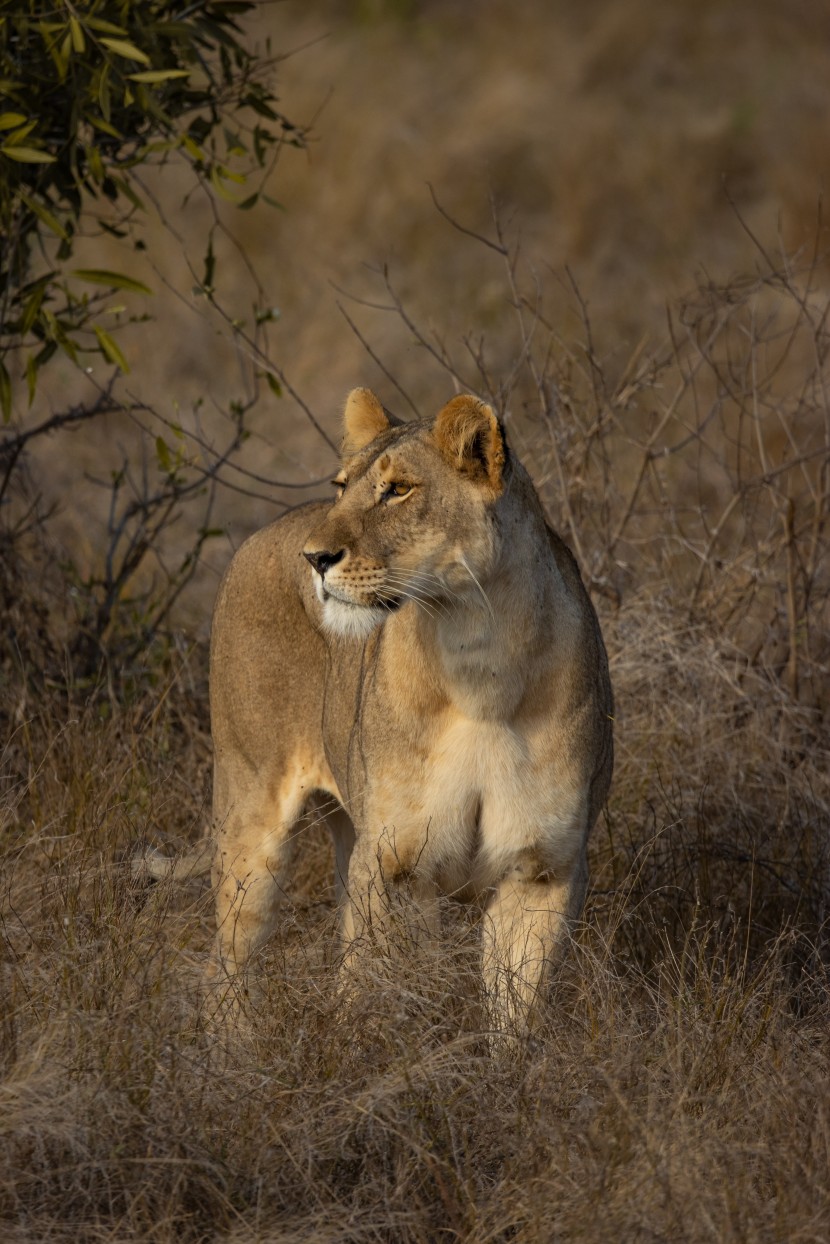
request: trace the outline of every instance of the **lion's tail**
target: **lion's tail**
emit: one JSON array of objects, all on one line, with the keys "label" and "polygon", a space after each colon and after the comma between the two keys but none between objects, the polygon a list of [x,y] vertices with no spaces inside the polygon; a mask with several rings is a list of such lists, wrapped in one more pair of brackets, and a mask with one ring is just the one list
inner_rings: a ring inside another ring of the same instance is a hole
[{"label": "lion's tail", "polygon": [[206,836],[187,854],[176,857],[167,856],[155,848],[147,846],[134,855],[131,861],[132,875],[137,879],[144,879],[184,881],[204,874],[210,869],[214,853],[214,841]]}]

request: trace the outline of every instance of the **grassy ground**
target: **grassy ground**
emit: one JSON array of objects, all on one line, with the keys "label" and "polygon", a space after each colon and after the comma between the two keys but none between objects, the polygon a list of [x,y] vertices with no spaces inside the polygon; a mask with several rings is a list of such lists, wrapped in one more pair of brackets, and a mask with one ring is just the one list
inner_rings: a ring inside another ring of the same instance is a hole
[{"label": "grassy ground", "polygon": [[[392,408],[434,410],[457,388],[471,388],[495,403],[557,526],[575,550],[603,621],[618,705],[616,781],[591,843],[592,888],[575,947],[553,983],[540,1040],[517,1056],[491,1055],[483,1042],[475,985],[475,927],[461,912],[446,912],[446,943],[389,980],[381,972],[346,1012],[337,992],[330,845],[309,830],[277,936],[255,965],[260,988],[250,1028],[227,1038],[206,1023],[200,977],[212,935],[210,894],[203,884],[137,886],[125,860],[145,837],[173,851],[201,834],[211,791],[205,643],[169,621],[147,643],[141,602],[122,599],[97,635],[101,590],[85,569],[104,557],[106,531],[95,506],[39,519],[54,480],[104,472],[105,437],[62,439],[16,469],[4,501],[0,551],[0,1238],[22,1241],[451,1241],[822,1242],[830,1236],[830,1065],[827,902],[830,895],[830,445],[826,274],[812,191],[825,150],[810,164],[829,76],[816,74],[824,10],[805,2],[783,24],[777,4],[732,7],[641,4],[615,20],[611,6],[538,6],[536,27],[519,23],[511,59],[502,55],[511,14],[500,4],[465,42],[463,5],[363,6],[361,23],[326,5],[336,35],[318,53],[319,76],[302,84],[311,105],[332,76],[345,97],[306,185],[295,169],[285,248],[287,355],[333,413],[350,384],[371,381]],[[383,295],[372,355],[320,305],[321,273],[354,271],[370,237],[404,247]],[[165,336],[137,385],[171,393],[219,365],[197,333]],[[306,425],[285,415],[279,438],[258,426],[252,453],[273,468],[288,455],[323,474],[331,461]],[[532,221],[524,251],[481,194],[459,190],[479,156]],[[431,151],[439,200],[486,242],[417,211],[401,152],[422,172]],[[274,514],[272,504],[228,493],[221,518],[240,531]],[[737,216],[715,192],[720,169],[742,171]],[[785,210],[787,260],[761,222],[775,201]],[[261,257],[273,236],[254,223],[249,241]],[[205,579],[188,608],[206,613],[211,584]],[[318,18],[287,9],[299,38]]]},{"label": "grassy ground", "polygon": [[[251,1031],[226,1044],[201,1024],[198,976],[211,935],[207,895],[198,886],[137,892],[121,859],[149,823],[188,837],[200,819],[207,753],[199,656],[170,656],[155,688],[111,708],[105,697],[84,708],[53,690],[28,707],[4,755],[2,1167],[0,1202],[6,1240],[189,1240],[824,1240],[829,1227],[827,986],[809,877],[802,888],[799,871],[826,851],[827,813],[812,785],[824,779],[808,761],[791,778],[759,773],[738,798],[728,773],[632,763],[633,738],[622,733],[619,787],[594,841],[594,887],[578,947],[556,981],[542,1041],[521,1057],[493,1058],[478,1037],[469,929],[455,927],[448,949],[411,967],[404,982],[377,981],[350,1013],[342,1014],[331,967],[334,921],[325,841],[311,837],[278,940],[259,964],[264,989]],[[691,665],[699,694],[720,694],[722,677],[702,635],[674,631],[667,661],[665,628],[655,658],[667,667],[660,690],[677,714],[689,685],[670,689],[679,664]],[[621,664],[622,636],[643,631],[643,617],[627,617],[624,629],[610,628],[624,722],[634,691]],[[685,754],[707,748],[702,712],[685,729]],[[751,746],[755,727],[736,728],[735,754]]]},{"label": "grassy ground", "polygon": [[602,613],[618,703],[616,781],[591,850],[593,886],[576,948],[554,983],[541,1041],[518,1056],[489,1055],[483,1041],[474,982],[475,928],[448,911],[446,945],[391,980],[380,974],[347,1012],[336,993],[330,847],[310,830],[278,937],[256,966],[262,987],[250,1029],[229,1039],[204,1024],[199,979],[212,933],[209,895],[202,886],[137,888],[124,858],[144,836],[174,848],[201,833],[209,787],[204,646],[159,639],[126,666],[117,653],[130,638],[129,615],[110,636],[110,662],[91,680],[70,663],[78,589],[50,559],[43,528],[6,534],[2,792],[3,1063],[0,1192],[5,1238],[27,1240],[617,1240],[822,1241],[830,1230],[827,945],[830,839],[827,712],[828,474],[822,398],[827,326],[803,274],[770,271],[764,278],[705,291],[677,311],[684,337],[665,357],[638,357],[614,389],[591,354],[590,335],[562,343],[517,286],[511,427],[559,524],[576,547]]}]

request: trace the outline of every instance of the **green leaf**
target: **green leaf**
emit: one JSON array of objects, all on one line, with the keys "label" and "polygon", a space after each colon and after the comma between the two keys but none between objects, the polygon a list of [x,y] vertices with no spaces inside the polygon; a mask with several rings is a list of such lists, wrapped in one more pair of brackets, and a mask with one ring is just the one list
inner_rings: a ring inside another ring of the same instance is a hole
[{"label": "green leaf", "polygon": [[8,423],[11,417],[12,409],[12,393],[10,376],[2,360],[0,358],[0,407],[2,410],[3,422]]},{"label": "green leaf", "polygon": [[242,104],[247,106],[260,115],[273,122],[279,121],[279,117],[276,111],[260,98],[258,98],[252,90],[241,100]]},{"label": "green leaf", "polygon": [[64,227],[56,217],[39,201],[21,190],[20,197],[23,203],[53,232],[59,237],[66,240],[68,235]]},{"label": "green leaf", "polygon": [[24,335],[30,331],[37,319],[44,300],[46,287],[43,285],[36,288],[26,303],[21,320],[20,331]]},{"label": "green leaf", "polygon": [[27,117],[23,114],[12,112],[0,113],[0,131],[3,131],[16,128],[27,121]]},{"label": "green leaf", "polygon": [[37,118],[26,123],[8,135],[5,140],[4,147],[9,148],[21,145],[23,141],[36,127],[37,123]]},{"label": "green leaf", "polygon": [[202,283],[202,288],[204,292],[209,294],[213,292],[216,261],[212,243],[213,232],[209,235],[208,244],[204,261],[205,265]]},{"label": "green leaf", "polygon": [[145,204],[125,178],[113,176],[112,181],[119,191],[127,197],[136,209],[141,210],[145,210]]},{"label": "green leaf", "polygon": [[17,162],[33,164],[50,164],[56,162],[56,158],[47,152],[27,147],[16,147],[3,145],[0,149],[0,153]]},{"label": "green leaf", "polygon": [[91,17],[86,17],[86,22],[89,27],[94,30],[118,36],[126,36],[129,32],[122,27],[99,18]]},{"label": "green leaf", "polygon": [[90,145],[85,149],[90,171],[94,179],[99,185],[103,183],[105,176],[105,172],[103,162],[98,148]]},{"label": "green leaf", "polygon": [[178,140],[169,139],[171,140],[158,140],[145,144],[139,149],[138,154],[139,161],[143,162],[146,155],[161,153],[168,153],[177,149],[180,146]]},{"label": "green leaf", "polygon": [[65,80],[68,63],[68,54],[64,54],[63,48],[58,48],[58,36],[66,29],[64,46],[68,48],[70,39],[69,31],[65,28],[63,23],[42,21],[38,23],[43,40],[47,50],[53,61],[58,74],[58,78],[61,83]]},{"label": "green leaf", "polygon": [[71,274],[89,282],[127,290],[133,292],[149,295],[153,294],[153,290],[144,283],[123,274],[108,270],[98,269],[75,269]]},{"label": "green leaf", "polygon": [[265,377],[269,387],[277,398],[281,398],[283,394],[282,388],[274,375],[270,372],[266,372]]},{"label": "green leaf", "polygon": [[49,335],[57,345],[73,362],[77,362],[77,355],[78,347],[76,341],[67,334],[66,329],[67,325],[61,322],[50,309],[44,306],[41,312],[41,319]]},{"label": "green leaf", "polygon": [[180,141],[190,156],[197,161],[201,161],[205,158],[203,150],[191,139],[189,135],[185,134],[181,136]]},{"label": "green leaf", "polygon": [[129,373],[129,366],[123,354],[111,335],[97,325],[92,325],[100,347],[106,358],[117,366],[125,374]]},{"label": "green leaf", "polygon": [[57,343],[53,341],[48,341],[41,349],[36,356],[35,362],[39,368],[48,363],[55,354],[58,348]]},{"label": "green leaf", "polygon": [[114,138],[121,140],[123,136],[116,128],[103,119],[94,115],[86,118],[95,128]]},{"label": "green leaf", "polygon": [[109,81],[110,71],[110,67],[109,63],[105,63],[102,68],[98,85],[98,100],[104,120],[109,124],[111,115],[111,93]]},{"label": "green leaf", "polygon": [[163,22],[154,22],[148,28],[153,32],[168,38],[179,39],[189,43],[193,38],[194,33],[193,28],[188,22],[165,21]]},{"label": "green leaf", "polygon": [[134,73],[127,75],[130,80],[138,82],[151,84],[163,82],[172,79],[188,78],[190,75],[190,71],[169,69],[170,70],[147,70]]},{"label": "green leaf", "polygon": [[172,461],[169,448],[164,440],[162,436],[157,436],[155,443],[156,451],[159,464],[163,471],[170,472],[172,467]]},{"label": "green leaf", "polygon": [[75,16],[70,15],[69,22],[72,44],[74,51],[79,54],[83,53],[85,49],[85,38],[82,26]]},{"label": "green leaf", "polygon": [[30,408],[35,397],[37,382],[37,374],[38,368],[35,356],[29,354],[26,364],[26,375],[28,394],[28,404]]},{"label": "green leaf", "polygon": [[126,40],[112,38],[102,36],[100,42],[114,53],[126,59],[132,60],[144,64],[150,64],[150,58],[140,49],[133,44]]},{"label": "green leaf", "polygon": [[210,180],[215,190],[221,198],[232,203],[238,203],[238,198],[224,185],[224,179],[227,178],[239,184],[244,184],[245,178],[237,174],[232,173],[221,165],[212,165],[210,172]]},{"label": "green leaf", "polygon": [[62,42],[59,55],[61,63],[65,66],[61,78],[65,74],[73,48],[73,40],[71,30],[68,30]]},{"label": "green leaf", "polygon": [[19,332],[23,337],[31,330],[39,315],[44,301],[52,287],[54,279],[58,274],[54,271],[48,271],[36,280],[26,285],[19,293],[21,303],[27,295],[21,318]]}]

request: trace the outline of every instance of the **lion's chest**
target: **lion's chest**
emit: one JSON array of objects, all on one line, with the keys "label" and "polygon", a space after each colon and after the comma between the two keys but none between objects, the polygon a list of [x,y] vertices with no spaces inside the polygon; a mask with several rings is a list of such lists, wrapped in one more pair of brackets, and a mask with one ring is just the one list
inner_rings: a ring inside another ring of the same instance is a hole
[{"label": "lion's chest", "polygon": [[382,835],[390,869],[408,872],[416,869],[430,876],[445,893],[469,896],[495,884],[517,856],[558,832],[567,833],[574,820],[573,801],[555,777],[555,767],[548,763],[536,737],[505,723],[467,719],[459,714],[447,720],[421,754],[400,754],[393,770],[373,783],[368,832]]}]

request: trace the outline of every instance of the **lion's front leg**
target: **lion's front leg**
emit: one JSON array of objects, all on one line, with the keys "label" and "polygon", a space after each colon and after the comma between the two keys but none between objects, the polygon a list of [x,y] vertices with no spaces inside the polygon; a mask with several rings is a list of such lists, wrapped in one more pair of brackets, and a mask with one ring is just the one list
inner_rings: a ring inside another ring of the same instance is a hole
[{"label": "lion's front leg", "polygon": [[385,829],[379,834],[359,834],[351,857],[342,924],[343,962],[345,974],[350,974],[366,955],[390,958],[401,953],[409,953],[438,935],[440,925],[436,887],[428,873],[412,862],[420,853],[411,849],[412,836]]},{"label": "lion's front leg", "polygon": [[542,993],[549,966],[563,948],[570,934],[570,926],[582,910],[588,881],[587,863],[584,851],[579,854],[567,876],[555,878],[538,868],[532,855],[519,861],[499,883],[483,914],[482,935],[482,966],[489,1019],[494,1033],[516,1038],[527,1034],[533,1027],[534,1013]]}]

